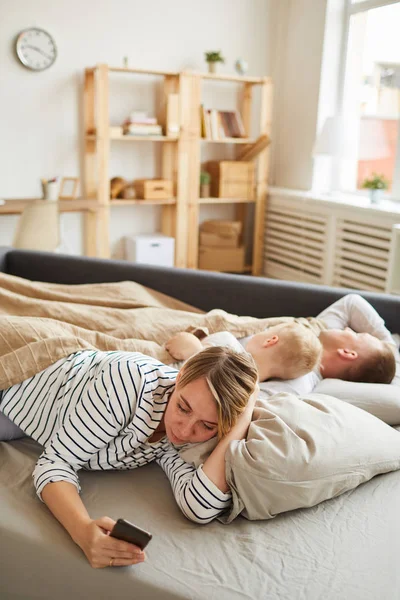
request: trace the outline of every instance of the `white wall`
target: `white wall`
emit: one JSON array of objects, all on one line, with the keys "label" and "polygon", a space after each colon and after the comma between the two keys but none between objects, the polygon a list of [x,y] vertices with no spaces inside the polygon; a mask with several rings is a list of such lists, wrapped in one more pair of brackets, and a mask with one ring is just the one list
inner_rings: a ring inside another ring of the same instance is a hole
[{"label": "white wall", "polygon": [[[102,62],[121,67],[123,56],[128,56],[130,66],[175,70],[190,67],[204,70],[203,54],[205,50],[221,49],[227,60],[221,71],[231,72],[236,58],[241,56],[249,61],[249,74],[269,75],[271,71],[271,48],[273,16],[281,0],[34,0],[2,0],[0,11],[0,100],[1,112],[0,161],[0,197],[32,197],[40,195],[40,178],[54,175],[81,176],[81,124],[82,74],[84,68]],[[39,73],[31,72],[20,65],[14,55],[14,38],[21,30],[30,26],[38,26],[50,32],[55,38],[59,54],[56,62],[49,70]],[[159,212],[153,208],[113,208],[111,235],[114,251],[118,252],[118,241],[124,235],[139,231],[152,231],[158,227]],[[119,174],[129,178],[155,175],[151,167],[155,161],[143,145],[135,149],[130,145],[113,149],[110,176]],[[145,87],[128,88],[126,79],[115,80],[111,118],[118,121],[136,107],[146,106],[153,94]],[[70,251],[81,251],[81,217],[77,215],[62,215],[64,234]],[[16,217],[0,216],[0,245],[11,243]],[[293,77],[297,76],[294,69],[304,66],[297,63],[288,69]],[[301,31],[306,33],[309,28],[303,23]],[[290,110],[290,104],[285,106],[285,116]],[[287,164],[278,159],[279,168]]]}]

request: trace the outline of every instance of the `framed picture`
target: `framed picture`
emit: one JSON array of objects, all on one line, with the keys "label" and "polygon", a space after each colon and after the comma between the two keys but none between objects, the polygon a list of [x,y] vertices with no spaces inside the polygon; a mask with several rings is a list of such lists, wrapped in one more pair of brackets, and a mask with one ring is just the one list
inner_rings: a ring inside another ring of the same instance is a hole
[{"label": "framed picture", "polygon": [[78,187],[79,183],[79,179],[76,177],[63,177],[61,181],[59,196],[59,200],[75,199],[77,196]]}]

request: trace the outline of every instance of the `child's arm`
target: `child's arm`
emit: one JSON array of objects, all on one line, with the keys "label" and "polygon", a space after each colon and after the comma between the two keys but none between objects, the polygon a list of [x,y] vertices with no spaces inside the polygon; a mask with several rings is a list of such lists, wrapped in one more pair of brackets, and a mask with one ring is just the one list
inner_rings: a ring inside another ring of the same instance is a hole
[{"label": "child's arm", "polygon": [[171,338],[165,345],[166,349],[175,360],[186,360],[203,349],[203,343],[194,335],[187,332],[180,332]]}]

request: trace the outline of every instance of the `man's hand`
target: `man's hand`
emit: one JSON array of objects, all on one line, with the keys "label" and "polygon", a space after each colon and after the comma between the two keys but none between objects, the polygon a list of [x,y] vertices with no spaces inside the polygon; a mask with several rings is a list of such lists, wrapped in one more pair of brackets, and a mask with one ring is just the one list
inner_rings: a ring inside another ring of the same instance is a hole
[{"label": "man's hand", "polygon": [[186,360],[204,348],[200,340],[192,334],[187,332],[180,332],[171,338],[165,345],[166,349],[175,360]]}]

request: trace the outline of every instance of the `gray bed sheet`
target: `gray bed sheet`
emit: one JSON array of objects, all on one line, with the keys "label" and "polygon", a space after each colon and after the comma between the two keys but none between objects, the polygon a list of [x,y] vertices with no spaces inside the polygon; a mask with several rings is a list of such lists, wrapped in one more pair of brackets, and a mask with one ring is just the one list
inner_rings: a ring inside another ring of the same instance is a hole
[{"label": "gray bed sheet", "polygon": [[93,517],[124,517],[153,532],[154,537],[148,548],[146,562],[135,567],[95,570],[90,567],[81,551],[35,495],[31,474],[40,449],[32,440],[25,439],[9,443],[0,443],[0,600],[19,599],[64,600],[119,599],[154,600],[202,599],[337,600],[392,600],[400,598],[400,515],[400,472],[379,476],[355,490],[313,508],[285,514],[269,521],[250,522],[241,517],[228,526],[215,522],[203,527],[190,522],[182,516],[174,501],[168,481],[159,467],[153,464],[131,472],[81,472],[83,499]]}]

